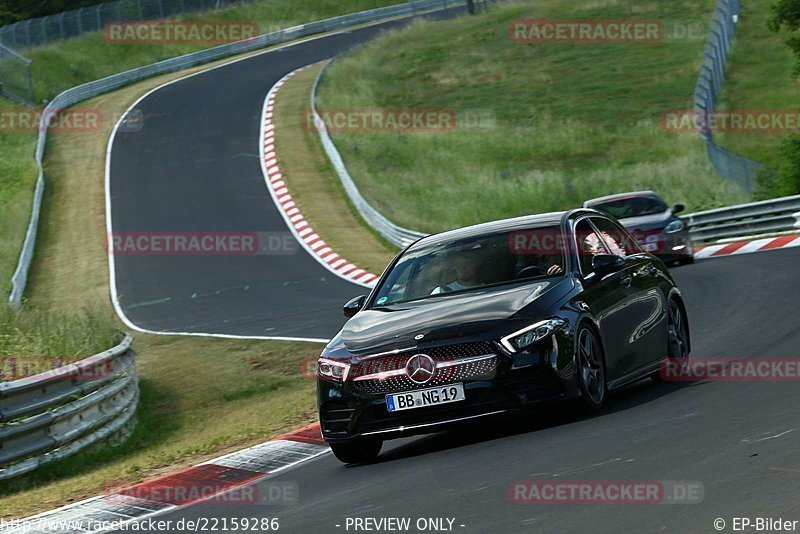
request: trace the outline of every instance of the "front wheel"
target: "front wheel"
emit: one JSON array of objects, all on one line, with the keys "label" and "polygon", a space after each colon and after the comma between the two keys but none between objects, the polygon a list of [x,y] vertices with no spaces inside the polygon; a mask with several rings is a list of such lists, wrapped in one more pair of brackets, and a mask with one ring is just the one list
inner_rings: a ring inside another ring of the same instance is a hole
[{"label": "front wheel", "polygon": [[577,348],[578,379],[582,403],[585,410],[592,412],[599,410],[604,403],[606,391],[605,370],[604,360],[601,347],[595,334],[590,328],[584,326],[579,329],[577,340]]},{"label": "front wheel", "polygon": [[[679,302],[674,298],[669,300],[668,319],[667,348],[668,362],[670,366],[671,372],[683,372],[689,365],[689,337],[688,322],[686,316]],[[663,368],[658,372],[653,373],[652,377],[657,381],[663,381],[664,377],[661,374]]]},{"label": "front wheel", "polygon": [[348,464],[361,464],[373,462],[378,456],[382,447],[382,440],[369,438],[355,438],[355,439],[340,443],[332,443],[330,446],[333,453],[341,462]]}]

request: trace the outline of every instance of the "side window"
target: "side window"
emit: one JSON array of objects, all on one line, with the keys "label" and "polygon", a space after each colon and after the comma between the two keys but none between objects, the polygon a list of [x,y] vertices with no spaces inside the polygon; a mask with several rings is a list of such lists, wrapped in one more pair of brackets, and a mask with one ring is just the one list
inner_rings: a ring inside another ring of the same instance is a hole
[{"label": "side window", "polygon": [[592,272],[592,259],[595,255],[608,253],[601,239],[590,224],[588,219],[581,219],[575,226],[575,232],[576,248],[578,253],[578,257],[582,273],[587,274]]},{"label": "side window", "polygon": [[641,249],[635,239],[624,229],[610,220],[602,218],[591,218],[592,222],[598,230],[611,253],[625,256],[633,254],[640,253]]}]

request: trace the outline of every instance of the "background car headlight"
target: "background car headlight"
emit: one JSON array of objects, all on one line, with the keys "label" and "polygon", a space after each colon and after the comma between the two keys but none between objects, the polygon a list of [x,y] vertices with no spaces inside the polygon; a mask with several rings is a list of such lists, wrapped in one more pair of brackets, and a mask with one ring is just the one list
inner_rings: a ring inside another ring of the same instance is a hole
[{"label": "background car headlight", "polygon": [[674,233],[679,232],[685,229],[685,223],[681,220],[675,220],[667,225],[665,229],[665,233]]},{"label": "background car headlight", "polygon": [[345,381],[349,372],[350,366],[349,364],[323,358],[318,359],[318,375],[322,378],[337,381]]},{"label": "background car headlight", "polygon": [[565,325],[566,321],[560,318],[553,318],[539,322],[513,333],[501,339],[501,344],[512,353],[525,349],[541,340],[549,337]]}]

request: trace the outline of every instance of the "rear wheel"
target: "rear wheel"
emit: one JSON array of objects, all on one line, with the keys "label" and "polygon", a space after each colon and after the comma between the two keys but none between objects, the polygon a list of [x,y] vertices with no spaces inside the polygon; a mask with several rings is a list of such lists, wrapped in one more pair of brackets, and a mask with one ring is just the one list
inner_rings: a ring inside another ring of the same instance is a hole
[{"label": "rear wheel", "polygon": [[382,440],[370,438],[357,438],[343,443],[333,443],[330,445],[333,453],[341,462],[349,464],[358,464],[369,463],[375,460],[379,455],[382,445]]},{"label": "rear wheel", "polygon": [[604,403],[606,391],[605,368],[601,347],[593,330],[586,326],[581,326],[577,336],[577,351],[578,379],[583,407],[588,411],[592,412],[600,409]]}]

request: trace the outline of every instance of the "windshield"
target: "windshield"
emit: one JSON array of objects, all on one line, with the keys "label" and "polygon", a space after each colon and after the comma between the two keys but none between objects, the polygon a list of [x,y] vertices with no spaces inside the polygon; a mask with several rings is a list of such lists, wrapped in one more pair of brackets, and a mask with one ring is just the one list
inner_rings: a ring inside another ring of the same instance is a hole
[{"label": "windshield", "polygon": [[620,198],[590,205],[589,207],[602,211],[611,215],[618,219],[622,219],[662,213],[668,209],[667,206],[660,198],[652,196],[631,196],[629,197]]},{"label": "windshield", "polygon": [[438,243],[411,249],[402,256],[392,269],[379,289],[374,302],[374,308],[444,294],[461,292],[537,278],[564,275],[564,249],[561,231],[558,225],[503,232],[473,237],[446,243]]}]

